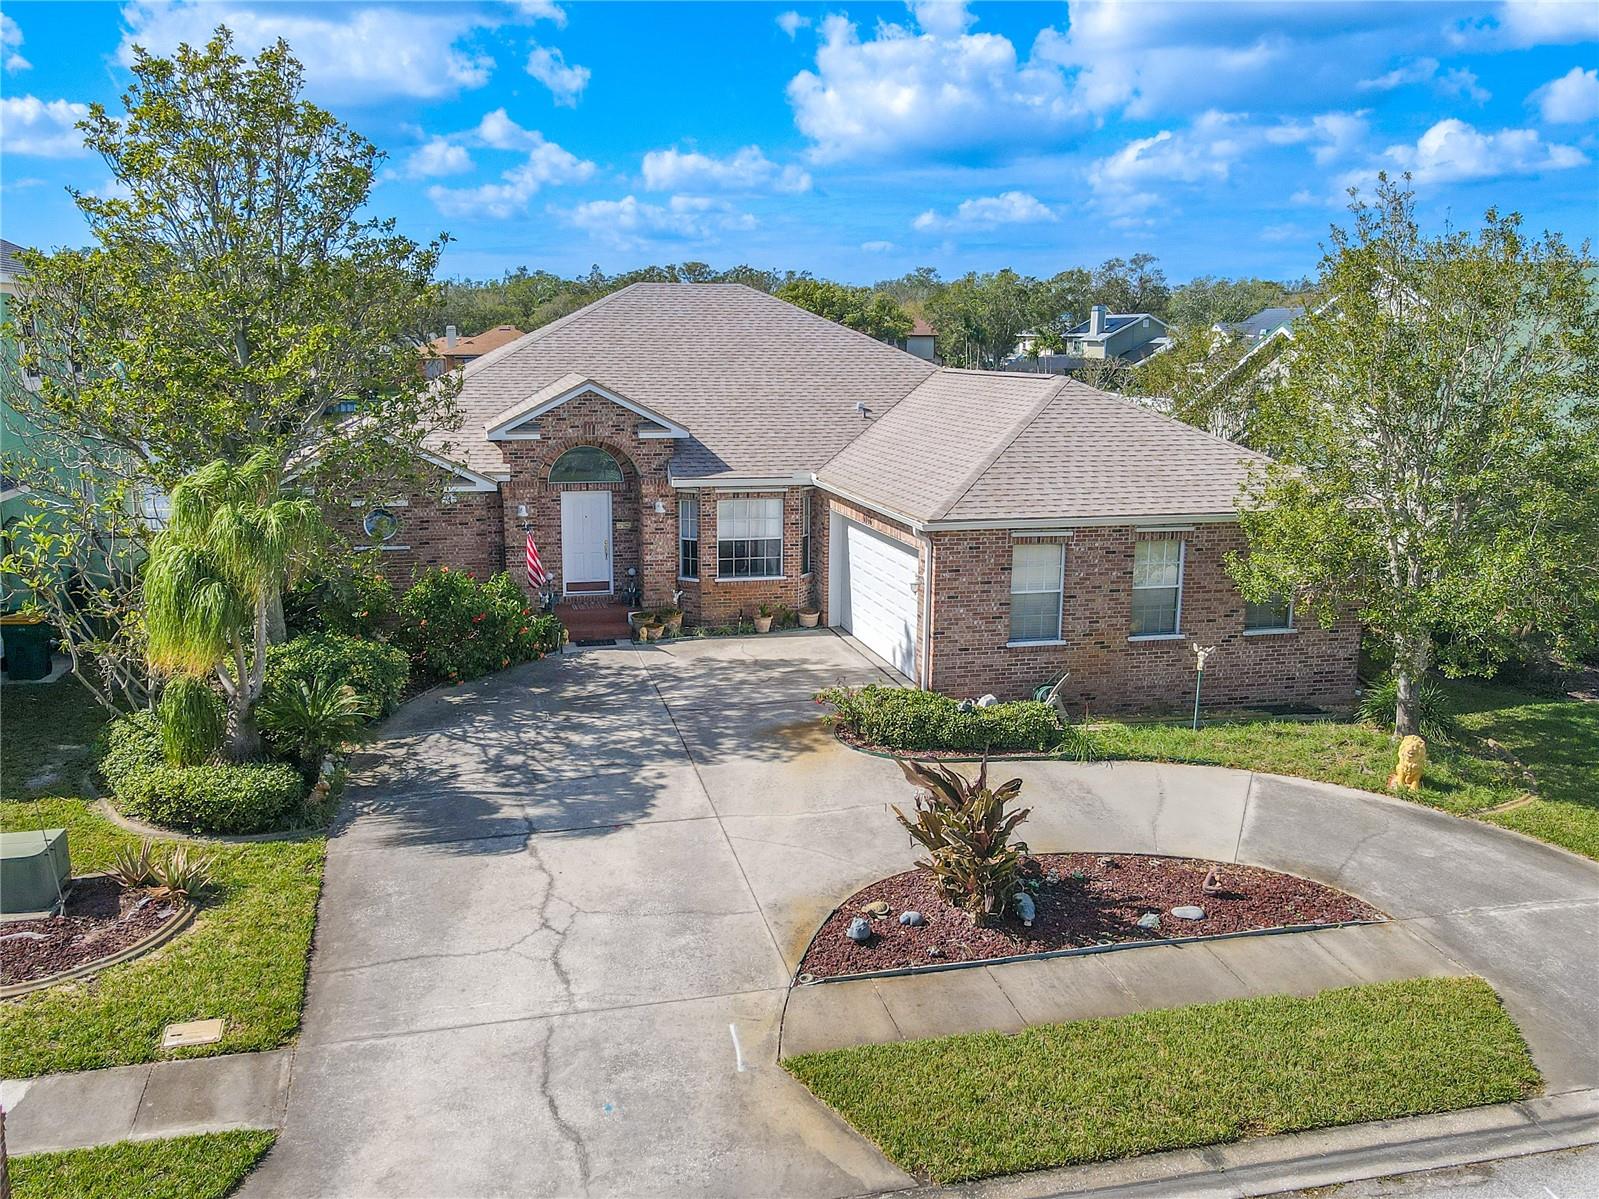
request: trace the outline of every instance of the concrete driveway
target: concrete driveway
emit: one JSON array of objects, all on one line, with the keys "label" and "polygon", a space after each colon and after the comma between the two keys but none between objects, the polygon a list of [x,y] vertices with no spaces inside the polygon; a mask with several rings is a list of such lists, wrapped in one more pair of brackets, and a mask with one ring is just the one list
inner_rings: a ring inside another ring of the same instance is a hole
[{"label": "concrete driveway", "polygon": [[[283,1136],[246,1191],[249,1196],[724,1195],[854,1196],[913,1184],[776,1066],[777,1038],[788,982],[811,933],[835,904],[867,881],[907,867],[915,855],[885,809],[908,790],[893,764],[841,748],[822,728],[811,694],[829,684],[885,681],[888,674],[851,642],[823,631],[588,651],[554,658],[416,700],[385,726],[383,739],[363,756],[347,819],[330,847],[306,1011]],[[1142,764],[1019,764],[1034,814],[1026,832],[1034,849],[1177,853],[1251,862],[1311,876],[1362,895],[1502,991],[1555,1092],[1599,1084],[1598,866],[1509,833],[1360,792],[1239,772]]]}]

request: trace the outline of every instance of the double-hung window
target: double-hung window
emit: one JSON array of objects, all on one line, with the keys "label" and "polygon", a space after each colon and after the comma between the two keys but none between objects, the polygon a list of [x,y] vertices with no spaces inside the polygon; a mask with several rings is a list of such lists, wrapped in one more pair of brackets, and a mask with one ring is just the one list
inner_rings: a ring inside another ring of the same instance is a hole
[{"label": "double-hung window", "polygon": [[1009,642],[1014,643],[1059,640],[1061,635],[1064,544],[1042,543],[1014,543],[1011,578]]},{"label": "double-hung window", "polygon": [[699,575],[699,531],[698,492],[681,493],[678,499],[680,553],[679,560],[679,577],[686,579],[697,579]]},{"label": "double-hung window", "polygon": [[1293,629],[1292,601],[1286,596],[1278,596],[1259,604],[1246,602],[1244,628],[1250,632],[1285,632]]},{"label": "double-hung window", "polygon": [[717,506],[718,577],[726,579],[777,578],[782,576],[783,500],[779,496],[719,500]]},{"label": "double-hung window", "polygon": [[801,528],[801,574],[809,574],[813,571],[812,560],[812,493],[803,493]]},{"label": "double-hung window", "polygon": [[1184,549],[1182,540],[1143,540],[1135,543],[1132,589],[1131,633],[1135,637],[1175,635],[1179,633]]}]

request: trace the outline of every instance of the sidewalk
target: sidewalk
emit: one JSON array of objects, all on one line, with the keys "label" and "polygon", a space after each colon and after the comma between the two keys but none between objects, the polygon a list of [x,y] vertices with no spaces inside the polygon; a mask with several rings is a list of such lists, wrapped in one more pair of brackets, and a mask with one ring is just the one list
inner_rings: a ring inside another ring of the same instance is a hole
[{"label": "sidewalk", "polygon": [[6,1148],[14,1155],[90,1146],[128,1139],[145,1139],[242,1128],[274,1129],[283,1122],[293,1050],[280,1050],[173,1061],[0,1082],[0,1102],[6,1110]]},{"label": "sidewalk", "polygon": [[780,1051],[783,1056],[850,1046],[985,1031],[1016,1032],[1025,1027],[1274,994],[1310,995],[1331,988],[1425,976],[1465,975],[1470,973],[1400,921],[1381,924],[1135,947],[1063,957],[941,970],[922,974],[812,984],[792,989],[784,1017]]}]

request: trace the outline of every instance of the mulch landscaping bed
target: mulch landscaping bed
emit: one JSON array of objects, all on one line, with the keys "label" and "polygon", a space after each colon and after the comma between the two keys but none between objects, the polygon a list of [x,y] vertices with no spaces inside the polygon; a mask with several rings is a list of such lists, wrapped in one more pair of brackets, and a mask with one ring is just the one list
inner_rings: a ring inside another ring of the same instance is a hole
[{"label": "mulch landscaping bed", "polygon": [[181,914],[183,905],[158,896],[147,889],[126,889],[108,876],[95,876],[75,880],[61,915],[38,919],[0,923],[0,985],[8,986],[50,976],[116,953],[151,935]]},{"label": "mulch landscaping bed", "polygon": [[[1186,858],[1075,853],[1038,855],[1025,864],[1030,873],[1036,861],[1035,920],[1028,928],[1011,912],[990,926],[976,927],[967,914],[940,897],[931,873],[917,869],[877,881],[853,895],[830,916],[811,943],[799,967],[799,974],[819,978],[947,963],[975,961],[1097,945],[1211,935],[1294,926],[1383,919],[1385,914],[1356,898],[1308,880],[1259,868]],[[867,914],[874,936],[859,945],[845,936],[852,919]],[[1204,918],[1192,921],[1171,916],[1171,909],[1183,906],[1203,907]],[[1220,894],[1205,894],[1201,886],[1212,867],[1219,868]],[[898,917],[905,911],[918,911],[926,922],[920,926],[902,925]],[[1158,929],[1139,928],[1138,919],[1151,911],[1161,917]],[[888,903],[889,914],[873,918],[863,910],[878,900]]]}]

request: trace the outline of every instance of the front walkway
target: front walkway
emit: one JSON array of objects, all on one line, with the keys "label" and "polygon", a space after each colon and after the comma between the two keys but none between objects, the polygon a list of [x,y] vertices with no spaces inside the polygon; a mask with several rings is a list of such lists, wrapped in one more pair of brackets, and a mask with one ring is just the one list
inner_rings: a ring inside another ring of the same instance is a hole
[{"label": "front walkway", "polygon": [[[330,844],[306,1013],[282,1138],[246,1187],[246,1195],[859,1195],[913,1184],[777,1066],[778,1032],[789,981],[810,936],[832,907],[871,880],[909,867],[915,855],[885,805],[904,801],[905,783],[892,763],[840,747],[816,720],[815,689],[884,678],[878,667],[830,631],[587,651],[553,658],[415,701],[388,724],[351,788],[353,815]],[[1140,764],[1019,763],[1032,813],[1027,839],[1040,850],[1174,853],[1250,862],[1311,877],[1362,895],[1459,967],[1484,974],[1506,999],[1555,1095],[1599,1083],[1593,1028],[1599,1023],[1599,866],[1499,830],[1360,792],[1233,771]]]}]

